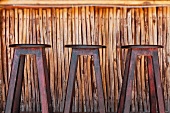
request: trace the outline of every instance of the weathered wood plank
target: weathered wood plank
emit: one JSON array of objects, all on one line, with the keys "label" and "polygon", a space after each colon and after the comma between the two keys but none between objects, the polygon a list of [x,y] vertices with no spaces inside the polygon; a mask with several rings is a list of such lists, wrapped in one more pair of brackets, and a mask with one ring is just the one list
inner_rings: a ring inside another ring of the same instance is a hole
[{"label": "weathered wood plank", "polygon": [[131,7],[129,6],[137,7],[144,6],[142,7],[157,6],[166,6],[170,5],[170,2],[167,0],[152,0],[148,1],[142,0],[136,0],[132,2],[131,0],[118,0],[120,1],[114,0],[104,0],[106,1],[100,0],[94,0],[96,1],[90,0],[85,0],[81,1],[77,0],[63,0],[65,1],[61,0],[50,0],[50,2],[47,0],[39,1],[41,0],[34,0],[24,1],[20,0],[16,1],[12,0],[5,0],[4,2],[4,0],[0,2],[0,6],[2,7],[9,6],[18,7],[16,6],[24,7],[22,6],[27,7],[25,6],[30,7],[39,7],[41,4],[41,7],[45,7],[49,6],[54,7],[65,7],[63,6],[67,7],[82,5],[93,5],[97,6],[95,5],[102,6],[115,6],[119,7],[122,6]]}]

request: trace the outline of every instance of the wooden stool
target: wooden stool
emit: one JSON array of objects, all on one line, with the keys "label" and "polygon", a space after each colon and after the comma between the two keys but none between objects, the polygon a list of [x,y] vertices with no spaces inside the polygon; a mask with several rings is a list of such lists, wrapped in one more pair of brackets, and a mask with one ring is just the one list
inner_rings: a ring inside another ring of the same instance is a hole
[{"label": "wooden stool", "polygon": [[42,109],[42,113],[52,113],[52,108],[50,90],[49,81],[47,69],[45,52],[45,48],[47,47],[51,47],[50,45],[40,44],[14,44],[9,46],[10,47],[14,47],[14,55],[11,73],[10,77],[9,88],[8,93],[6,106],[5,111],[5,113],[19,113],[20,109],[20,100],[22,86],[22,82],[23,78],[24,70],[25,57],[27,54],[31,54],[36,56],[36,60],[38,72],[38,76],[40,92],[41,104]]},{"label": "wooden stool", "polygon": [[157,101],[158,109],[159,113],[165,113],[164,103],[163,99],[162,88],[161,84],[160,73],[158,57],[158,48],[162,48],[164,46],[156,45],[130,45],[126,46],[122,46],[121,48],[123,48],[128,49],[128,50],[125,67],[123,83],[120,98],[118,110],[118,113],[129,113],[130,111],[130,106],[132,95],[132,88],[134,77],[134,73],[136,60],[138,55],[142,55],[147,56],[148,62],[148,73],[149,83],[150,103],[150,107],[151,113],[156,113],[156,103]]},{"label": "wooden stool", "polygon": [[105,113],[104,98],[103,93],[103,89],[101,75],[100,65],[99,56],[99,48],[104,48],[107,46],[95,45],[67,45],[64,47],[68,47],[72,48],[72,54],[71,58],[70,69],[68,81],[67,90],[65,106],[64,113],[70,113],[71,111],[71,105],[72,101],[73,89],[75,81],[76,67],[77,69],[78,56],[81,55],[92,55],[94,59],[94,63],[96,78],[98,94],[99,104],[99,109],[100,113]]}]

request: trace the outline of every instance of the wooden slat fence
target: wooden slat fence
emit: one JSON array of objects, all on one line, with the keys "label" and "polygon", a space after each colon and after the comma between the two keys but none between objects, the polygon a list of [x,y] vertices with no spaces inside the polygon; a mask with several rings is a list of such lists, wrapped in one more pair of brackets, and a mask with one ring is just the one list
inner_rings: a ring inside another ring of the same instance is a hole
[{"label": "wooden slat fence", "polygon": [[[8,89],[8,82],[10,77],[11,67],[13,56],[13,49],[9,48],[9,44],[49,44],[53,47],[46,49],[46,54],[48,66],[50,81],[51,94],[54,111],[58,111],[62,112],[64,107],[69,69],[69,65],[71,53],[71,49],[64,48],[64,45],[69,44],[87,44],[91,45],[98,44],[107,46],[107,48],[100,51],[100,61],[105,102],[105,108],[107,112],[116,112],[119,100],[123,77],[123,73],[126,57],[127,50],[121,50],[118,46],[132,44],[144,45],[146,44],[163,45],[164,49],[159,49],[159,54],[161,77],[163,89],[166,111],[170,111],[170,38],[170,7],[129,8],[99,7],[88,6],[84,7],[60,8],[21,8],[1,9],[0,22],[1,29],[0,36],[0,105],[0,111],[4,110]],[[95,73],[93,66],[93,57],[89,56],[82,56],[79,58],[76,78],[72,109],[75,112],[81,111],[88,112],[98,112],[98,100]],[[40,111],[41,108],[37,78],[37,73],[34,56],[27,56],[24,74],[24,79],[22,87],[21,108],[22,111]],[[138,56],[135,74],[135,79],[133,84],[132,99],[131,111],[136,112],[149,111],[149,96],[148,77],[147,62],[144,56]]]}]

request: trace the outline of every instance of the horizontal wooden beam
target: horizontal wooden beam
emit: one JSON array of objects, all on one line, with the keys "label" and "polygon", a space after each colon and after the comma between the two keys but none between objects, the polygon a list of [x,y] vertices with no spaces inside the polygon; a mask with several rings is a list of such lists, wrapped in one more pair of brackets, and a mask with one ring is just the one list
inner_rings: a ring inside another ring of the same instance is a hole
[{"label": "horizontal wooden beam", "polygon": [[17,0],[19,1],[13,0],[1,0],[0,3],[0,7],[65,7],[82,6],[101,6],[122,7],[142,7],[159,6],[170,6],[170,0]]}]

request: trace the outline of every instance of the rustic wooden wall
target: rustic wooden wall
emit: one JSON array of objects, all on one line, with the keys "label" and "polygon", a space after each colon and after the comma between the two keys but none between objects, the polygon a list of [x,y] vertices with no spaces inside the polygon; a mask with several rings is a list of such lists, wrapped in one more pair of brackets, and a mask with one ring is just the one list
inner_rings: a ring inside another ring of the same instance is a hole
[{"label": "rustic wooden wall", "polygon": [[[170,33],[170,7],[135,8],[124,8],[90,7],[57,8],[40,8],[36,9],[28,8],[27,9],[21,8],[1,9],[1,17],[0,50],[0,90],[0,100],[1,110],[4,109],[7,93],[13,55],[13,49],[9,48],[9,44],[21,44],[25,43],[30,44],[49,44],[53,47],[46,50],[46,54],[48,61],[48,65],[50,80],[51,92],[54,111],[63,111],[65,100],[71,50],[63,47],[66,44],[99,44],[106,45],[107,49],[100,50],[101,69],[106,111],[117,111],[118,102],[122,84],[124,66],[127,52],[126,50],[122,50],[117,46],[132,44],[138,44],[142,45],[146,44],[163,45],[164,49],[159,49],[160,67],[164,98],[165,102],[166,110],[170,111],[170,76],[169,78],[170,70],[170,39],[169,41]],[[95,74],[93,67],[93,58],[90,56],[79,57],[76,81],[75,82],[75,91],[72,110],[75,111],[98,111],[98,101]],[[22,88],[21,107],[21,111],[40,111],[40,104],[39,91],[37,79],[37,71],[35,65],[35,60],[33,56],[27,56],[24,74],[24,80]],[[149,95],[148,93],[149,89],[148,84],[147,67],[146,69],[147,61],[143,56],[138,56],[135,74],[135,80],[133,84],[132,101],[131,111],[149,111]]]}]

